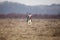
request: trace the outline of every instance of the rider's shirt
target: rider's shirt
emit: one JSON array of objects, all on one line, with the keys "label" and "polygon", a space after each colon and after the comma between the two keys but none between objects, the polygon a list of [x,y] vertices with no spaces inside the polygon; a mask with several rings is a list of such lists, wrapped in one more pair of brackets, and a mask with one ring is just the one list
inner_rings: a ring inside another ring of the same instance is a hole
[{"label": "rider's shirt", "polygon": [[31,19],[31,15],[28,15],[29,19]]}]

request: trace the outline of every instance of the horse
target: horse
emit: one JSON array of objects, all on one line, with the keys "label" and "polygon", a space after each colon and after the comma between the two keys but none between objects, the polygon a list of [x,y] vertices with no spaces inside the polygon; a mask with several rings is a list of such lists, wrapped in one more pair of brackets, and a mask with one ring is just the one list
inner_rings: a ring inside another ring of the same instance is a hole
[{"label": "horse", "polygon": [[30,20],[32,19],[28,20],[28,25],[31,25],[32,24],[32,20]]},{"label": "horse", "polygon": [[29,14],[27,17],[27,22],[29,26],[30,24],[31,26],[32,22],[31,16],[33,15]]}]

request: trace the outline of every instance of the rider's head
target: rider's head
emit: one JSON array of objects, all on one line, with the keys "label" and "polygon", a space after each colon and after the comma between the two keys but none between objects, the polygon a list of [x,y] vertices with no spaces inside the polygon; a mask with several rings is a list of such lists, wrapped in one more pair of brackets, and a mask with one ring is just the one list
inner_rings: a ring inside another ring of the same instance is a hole
[{"label": "rider's head", "polygon": [[28,13],[28,15],[31,15],[31,13]]}]

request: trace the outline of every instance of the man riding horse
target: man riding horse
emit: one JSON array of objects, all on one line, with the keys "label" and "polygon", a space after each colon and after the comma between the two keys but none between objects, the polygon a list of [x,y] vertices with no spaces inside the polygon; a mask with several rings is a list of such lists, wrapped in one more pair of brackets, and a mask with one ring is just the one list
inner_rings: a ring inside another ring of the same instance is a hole
[{"label": "man riding horse", "polygon": [[27,16],[27,19],[28,25],[31,25],[32,21],[31,18],[32,16],[30,12]]}]

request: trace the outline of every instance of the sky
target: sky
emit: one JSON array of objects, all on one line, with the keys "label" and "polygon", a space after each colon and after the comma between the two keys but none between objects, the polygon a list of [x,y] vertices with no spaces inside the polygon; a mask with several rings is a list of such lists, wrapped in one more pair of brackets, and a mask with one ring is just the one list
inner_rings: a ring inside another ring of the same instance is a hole
[{"label": "sky", "polygon": [[6,1],[13,2],[21,3],[27,5],[32,5],[30,6],[35,5],[47,5],[56,4],[60,4],[60,0],[0,0],[0,2]]}]

